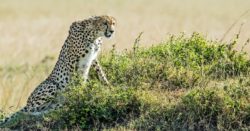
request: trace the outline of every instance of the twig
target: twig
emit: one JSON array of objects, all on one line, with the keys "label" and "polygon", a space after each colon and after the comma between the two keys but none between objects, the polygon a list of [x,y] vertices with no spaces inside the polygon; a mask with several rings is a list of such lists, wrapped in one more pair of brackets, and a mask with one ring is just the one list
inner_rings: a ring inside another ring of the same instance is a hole
[{"label": "twig", "polygon": [[248,38],[246,42],[244,44],[241,49],[241,53],[243,51],[247,44],[248,45],[250,42],[250,38]]},{"label": "twig", "polygon": [[142,37],[143,32],[140,32],[140,33],[137,37],[134,42],[134,48],[133,46],[134,53],[135,53],[139,46],[140,41],[141,39],[141,35]]},{"label": "twig", "polygon": [[242,13],[239,18],[234,21],[234,22],[228,29],[224,34],[220,41],[221,42],[224,40],[227,35],[231,30],[239,21],[242,17],[246,15],[250,10],[249,8],[248,10]]}]

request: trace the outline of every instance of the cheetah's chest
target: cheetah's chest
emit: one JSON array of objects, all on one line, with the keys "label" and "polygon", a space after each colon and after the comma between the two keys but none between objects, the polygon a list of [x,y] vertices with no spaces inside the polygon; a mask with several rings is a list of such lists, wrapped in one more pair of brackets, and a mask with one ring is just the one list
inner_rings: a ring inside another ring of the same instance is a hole
[{"label": "cheetah's chest", "polygon": [[88,70],[88,69],[91,65],[94,59],[95,60],[97,57],[98,53],[100,49],[100,45],[101,43],[97,41],[98,42],[94,42],[96,43],[90,45],[87,49],[87,53],[84,54],[84,57],[81,57],[79,61],[79,65],[77,65],[81,68]]}]

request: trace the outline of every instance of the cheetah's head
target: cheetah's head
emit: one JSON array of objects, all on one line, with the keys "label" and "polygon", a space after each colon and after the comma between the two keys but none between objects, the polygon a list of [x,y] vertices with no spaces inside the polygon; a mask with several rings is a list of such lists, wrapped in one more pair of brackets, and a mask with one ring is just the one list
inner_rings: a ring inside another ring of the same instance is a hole
[{"label": "cheetah's head", "polygon": [[110,38],[114,32],[116,30],[114,30],[116,22],[115,18],[111,16],[107,16],[105,15],[103,16],[97,16],[93,17],[94,30],[97,32],[97,36],[100,37],[104,36],[108,38]]},{"label": "cheetah's head", "polygon": [[105,37],[109,38],[114,34],[115,22],[116,22],[115,18],[110,16],[104,15],[102,16],[95,16],[85,20],[81,21],[79,21],[73,22],[70,28],[69,33],[74,36],[76,37],[83,36],[83,38],[91,38],[95,39],[101,37]]}]

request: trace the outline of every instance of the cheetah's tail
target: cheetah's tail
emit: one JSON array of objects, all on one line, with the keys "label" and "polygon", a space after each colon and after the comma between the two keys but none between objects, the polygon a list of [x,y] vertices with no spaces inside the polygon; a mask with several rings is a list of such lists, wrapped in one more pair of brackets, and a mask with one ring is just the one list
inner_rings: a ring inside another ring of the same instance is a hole
[{"label": "cheetah's tail", "polygon": [[21,112],[19,112],[21,111],[17,112],[6,118],[2,120],[0,120],[0,128],[9,128],[14,126],[18,124],[22,116],[23,116]]}]

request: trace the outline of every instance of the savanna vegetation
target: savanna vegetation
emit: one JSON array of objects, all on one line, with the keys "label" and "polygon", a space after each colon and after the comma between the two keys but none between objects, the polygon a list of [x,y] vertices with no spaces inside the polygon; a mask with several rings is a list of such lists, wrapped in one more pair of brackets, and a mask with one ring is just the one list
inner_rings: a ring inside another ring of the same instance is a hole
[{"label": "savanna vegetation", "polygon": [[139,47],[140,43],[140,36],[135,40],[133,49],[121,52],[117,52],[114,45],[112,50],[108,53],[100,56],[100,60],[108,77],[113,86],[105,86],[99,82],[93,71],[90,75],[91,81],[83,84],[82,80],[77,77],[70,83],[70,89],[67,93],[63,94],[66,98],[66,103],[64,108],[46,115],[43,119],[39,120],[42,123],[38,124],[29,120],[20,124],[14,128],[49,129],[101,130],[250,130],[250,81],[249,77],[250,65],[250,61],[246,54],[242,51],[235,51],[234,48],[237,44],[237,37],[227,44],[220,42],[208,40],[203,36],[195,32],[190,38],[183,34],[176,36],[170,36],[168,40],[157,45],[147,48]]},{"label": "savanna vegetation", "polygon": [[[1,0],[0,9],[0,112],[0,119],[17,111],[24,106],[29,95],[39,83],[45,79],[51,71],[56,61],[62,45],[67,35],[69,26],[73,21],[87,18],[92,15],[99,15],[108,14],[117,18],[116,36],[112,39],[104,42],[100,59],[108,78],[113,86],[105,86],[97,80],[95,73],[90,73],[91,81],[85,84],[77,77],[72,81],[70,90],[64,95],[67,99],[65,107],[60,111],[51,113],[38,120],[40,124],[28,119],[12,129],[45,129],[105,130],[250,130],[250,101],[249,88],[250,84],[249,73],[249,42],[248,38],[250,34],[249,11],[240,17],[241,14],[249,9],[250,1],[244,0],[190,0],[186,1],[180,0],[136,0],[132,1],[126,0],[70,0],[45,0],[41,1],[27,0]],[[165,37],[169,33],[177,34],[184,31],[182,35]],[[133,42],[138,33],[144,31],[143,35]],[[235,32],[241,35],[234,37]],[[193,33],[197,31],[204,35]]]}]

